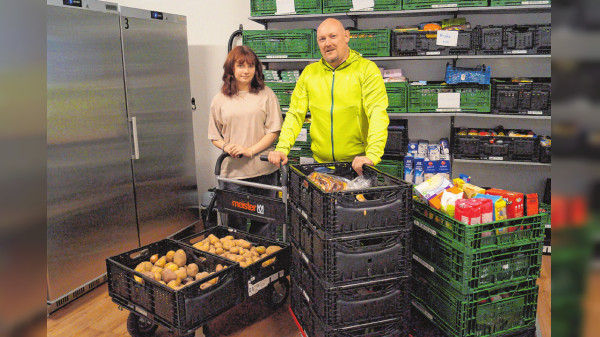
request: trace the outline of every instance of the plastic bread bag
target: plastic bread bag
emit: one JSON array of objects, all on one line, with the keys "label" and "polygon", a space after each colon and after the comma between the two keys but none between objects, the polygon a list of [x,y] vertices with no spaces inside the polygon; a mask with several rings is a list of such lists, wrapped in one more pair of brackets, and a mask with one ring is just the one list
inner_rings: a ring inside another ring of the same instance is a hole
[{"label": "plastic bread bag", "polygon": [[308,177],[311,181],[321,188],[324,192],[331,192],[340,191],[346,189],[350,180],[345,178],[324,173],[316,172],[316,171],[311,173]]},{"label": "plastic bread bag", "polygon": [[347,187],[344,189],[349,190],[356,190],[369,188],[373,186],[373,178],[368,178],[364,175],[361,175],[348,182]]}]

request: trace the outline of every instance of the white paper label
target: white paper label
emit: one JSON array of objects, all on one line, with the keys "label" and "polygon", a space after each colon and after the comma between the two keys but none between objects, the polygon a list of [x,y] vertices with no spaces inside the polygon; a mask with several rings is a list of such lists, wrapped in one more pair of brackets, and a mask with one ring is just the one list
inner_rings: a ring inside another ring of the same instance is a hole
[{"label": "white paper label", "polygon": [[527,50],[511,50],[513,51],[508,51],[508,53],[513,54],[527,54]]},{"label": "white paper label", "polygon": [[428,51],[430,52],[426,52],[426,55],[430,56],[433,55],[440,55],[440,52],[438,51]]},{"label": "white paper label", "polygon": [[543,113],[543,111],[528,111],[527,114],[534,115],[542,115]]},{"label": "white paper label", "polygon": [[502,157],[489,156],[488,159],[491,160],[498,161],[502,161],[505,159]]},{"label": "white paper label", "polygon": [[299,151],[303,148],[299,147],[294,147],[296,146],[292,147],[291,146],[290,151]]},{"label": "white paper label", "polygon": [[547,229],[551,229],[551,224],[545,224],[545,228]]},{"label": "white paper label", "polygon": [[447,8],[458,7],[458,4],[436,4],[432,5],[432,8]]},{"label": "white paper label", "polygon": [[302,128],[296,140],[296,141],[300,141],[305,142],[307,141],[308,131],[307,129]]},{"label": "white paper label", "polygon": [[280,59],[288,58],[288,56],[286,55],[266,55],[266,58],[271,59],[282,58]]},{"label": "white paper label", "polygon": [[438,93],[438,109],[460,109],[460,102],[461,94],[459,93]]},{"label": "white paper label", "polygon": [[502,269],[504,270],[508,270],[509,269],[509,265],[508,264],[504,264],[503,266],[502,264]]},{"label": "white paper label", "polygon": [[544,246],[543,248],[543,252],[546,253],[551,253],[551,246]]},{"label": "white paper label", "polygon": [[437,236],[437,232],[436,231],[421,223],[420,221],[414,220],[414,225],[415,225],[420,228],[432,235]]},{"label": "white paper label", "polygon": [[413,259],[420,263],[422,265],[430,271],[435,273],[435,269],[430,265],[421,259],[417,256],[413,254]]},{"label": "white paper label", "polygon": [[284,272],[285,271],[281,270],[280,271],[260,281],[253,284],[251,283],[252,279],[248,281],[248,292],[249,296],[253,296],[255,294],[259,291],[265,288],[271,283],[280,278],[284,276]]},{"label": "white paper label", "polygon": [[359,10],[363,10],[365,9],[374,7],[374,0],[352,0],[352,2],[353,6],[351,10],[355,11]]},{"label": "white paper label", "polygon": [[311,164],[315,163],[315,162],[314,158],[310,157],[300,157],[299,160],[300,164]]},{"label": "white paper label", "polygon": [[545,0],[547,1],[524,1],[520,4],[525,5],[536,5],[549,4],[549,1]]},{"label": "white paper label", "polygon": [[437,39],[436,44],[442,46],[457,46],[458,42],[458,31],[444,30],[438,30],[437,33]]},{"label": "white paper label", "polygon": [[276,15],[289,14],[295,14],[295,1],[293,0],[276,0]]}]

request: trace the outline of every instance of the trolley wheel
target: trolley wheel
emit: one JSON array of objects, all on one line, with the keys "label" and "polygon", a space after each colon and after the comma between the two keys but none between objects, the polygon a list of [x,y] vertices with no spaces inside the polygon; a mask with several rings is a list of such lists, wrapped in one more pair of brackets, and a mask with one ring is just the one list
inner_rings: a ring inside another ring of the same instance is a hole
[{"label": "trolley wheel", "polygon": [[267,297],[266,299],[267,305],[273,309],[277,309],[278,308],[285,303],[289,295],[290,289],[290,284],[287,278],[284,277],[276,282],[271,284],[267,287],[266,292]]},{"label": "trolley wheel", "polygon": [[149,337],[154,335],[158,327],[158,325],[149,320],[138,315],[133,313],[130,313],[127,320],[127,330],[129,334],[133,337]]}]

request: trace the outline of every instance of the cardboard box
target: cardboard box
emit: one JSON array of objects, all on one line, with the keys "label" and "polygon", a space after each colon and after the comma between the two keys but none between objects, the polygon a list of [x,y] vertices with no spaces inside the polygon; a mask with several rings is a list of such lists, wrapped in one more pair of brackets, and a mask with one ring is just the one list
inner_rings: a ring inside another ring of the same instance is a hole
[{"label": "cardboard box", "polygon": [[502,196],[502,197],[506,202],[507,219],[517,218],[524,216],[524,197],[523,193],[503,190],[497,189],[488,189],[485,194]]}]

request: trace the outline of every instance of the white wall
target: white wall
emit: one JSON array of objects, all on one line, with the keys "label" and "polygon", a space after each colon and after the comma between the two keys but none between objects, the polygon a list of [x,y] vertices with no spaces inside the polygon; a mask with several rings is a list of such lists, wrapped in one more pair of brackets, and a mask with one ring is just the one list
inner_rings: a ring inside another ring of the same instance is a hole
[{"label": "white wall", "polygon": [[245,29],[263,29],[263,26],[248,20],[250,13],[250,0],[222,0],[218,1],[200,0],[108,0],[123,6],[183,15],[187,17],[190,71],[191,95],[195,98],[197,107],[193,119],[199,198],[207,189],[216,185],[216,180],[213,173],[215,161],[220,151],[211,144],[207,138],[208,112],[212,98],[220,89],[223,66],[227,53],[227,45],[230,35],[242,24]]}]

